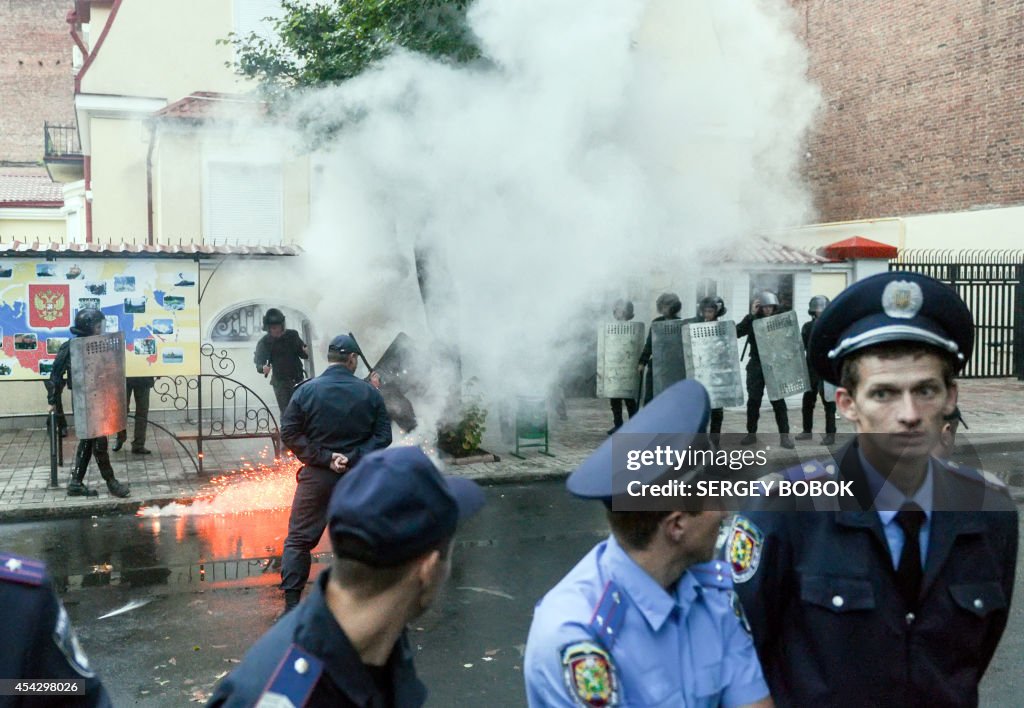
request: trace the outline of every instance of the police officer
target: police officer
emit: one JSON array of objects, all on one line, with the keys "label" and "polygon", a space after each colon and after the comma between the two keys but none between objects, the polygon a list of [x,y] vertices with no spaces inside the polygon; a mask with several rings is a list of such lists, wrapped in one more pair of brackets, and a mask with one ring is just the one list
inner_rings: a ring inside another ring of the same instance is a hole
[{"label": "police officer", "polygon": [[[613,416],[613,426],[608,432],[609,436],[617,431],[623,424],[623,417],[622,410],[624,404],[630,419],[637,413],[637,398],[610,398],[609,401]],[[618,299],[613,306],[613,316],[616,321],[631,321],[634,316],[634,305],[630,300]]]},{"label": "police officer", "polygon": [[283,417],[281,432],[283,442],[304,465],[299,471],[282,558],[282,587],[284,591],[286,612],[297,604],[309,576],[312,550],[322,536],[326,523],[325,513],[332,491],[340,476],[345,474],[366,454],[389,445],[392,441],[391,424],[382,396],[375,386],[354,376],[360,352],[354,339],[348,335],[339,335],[330,342],[327,355],[328,366],[321,375],[297,387]]},{"label": "police officer", "polygon": [[[525,650],[524,673],[529,706],[771,706],[754,648],[733,596],[727,566],[711,561],[724,513],[701,500],[682,504],[683,509],[615,510],[620,495],[632,480],[662,481],[661,471],[637,473],[628,477],[614,471],[612,440],[608,440],[571,475],[566,486],[576,496],[604,501],[612,534],[587,554],[536,606]],[[710,401],[699,382],[687,380],[672,385],[621,428],[619,444],[645,436],[663,443],[670,435],[676,450],[695,444],[707,425]],[[692,480],[703,471],[690,469],[685,476]]]},{"label": "police officer", "polygon": [[[687,321],[691,323],[713,322],[718,320],[725,311],[724,303],[720,297],[705,296],[698,303],[697,316]],[[724,419],[724,408],[712,408],[710,414],[710,422],[709,431],[711,441],[717,445],[720,441],[722,424]]]},{"label": "police officer", "polygon": [[406,624],[430,608],[450,572],[453,538],[458,523],[483,507],[483,491],[470,480],[442,476],[419,447],[398,447],[369,454],[338,482],[332,494],[328,513],[330,537],[335,556],[331,567],[320,575],[309,598],[282,619],[252,647],[238,667],[219,684],[208,706],[250,706],[255,705],[413,707],[425,703],[426,689],[416,676]]},{"label": "police officer", "polygon": [[[825,434],[821,441],[822,445],[832,445],[835,441],[836,426],[835,413],[835,401],[830,399],[826,396],[824,383],[811,366],[809,370],[811,389],[803,393],[802,404],[802,432],[796,436],[796,440],[808,440],[812,438],[813,424],[813,412],[818,396],[822,399],[825,415]],[[809,304],[808,313],[812,319],[804,324],[801,330],[802,339],[805,349],[809,346],[810,336],[814,323],[831,301],[826,296],[818,295],[811,298]]]},{"label": "police officer", "polygon": [[725,544],[734,577],[774,699],[781,706],[977,706],[978,686],[1007,623],[1017,557],[1018,513],[1004,486],[995,477],[956,463],[941,461],[930,454],[958,400],[954,375],[971,356],[974,330],[970,311],[953,289],[924,275],[892,271],[868,278],[848,287],[820,317],[812,331],[808,354],[820,377],[837,385],[838,411],[856,426],[858,436],[831,460],[785,471],[786,479],[848,481],[853,496],[768,497],[760,509],[738,517]]},{"label": "police officer", "polygon": [[[753,320],[780,314],[778,297],[770,291],[766,291],[752,300],[750,312],[736,325],[737,337],[746,336],[749,349],[749,356],[746,368],[746,385],[748,396],[746,410],[747,414],[746,427],[747,433],[741,440],[742,445],[752,445],[758,440],[756,435],[765,385],[756,336],[753,327]],[[780,435],[780,445],[791,450],[795,445],[789,433],[788,411],[785,399],[770,401]]]},{"label": "police officer", "polygon": [[81,688],[75,695],[49,696],[0,696],[0,704],[7,706],[57,705],[75,707],[111,706],[110,698],[81,647],[64,607],[56,593],[42,561],[0,552],[0,621],[5,637],[0,655],[0,679],[21,679],[80,684]]},{"label": "police officer", "polygon": [[[76,452],[75,467],[67,489],[68,496],[98,496],[98,492],[87,487],[83,482],[91,458],[94,453],[98,467],[111,495],[122,498],[130,496],[129,486],[116,479],[108,453],[108,442],[105,436],[80,440]],[[48,401],[54,411],[65,386],[65,374],[70,387],[73,373],[70,369],[70,340],[62,344],[54,361],[48,388]],[[70,330],[73,335],[81,337],[103,334],[105,326],[105,317],[99,309],[86,308],[77,312],[74,325]]]},{"label": "police officer", "polygon": [[[652,361],[653,351],[653,326],[648,331],[646,341],[638,362],[638,369],[642,376],[646,368],[646,375],[644,381],[644,394],[643,401],[645,405],[653,399],[653,365]],[[680,298],[674,293],[668,292],[660,295],[656,301],[656,309],[658,316],[653,319],[652,323],[670,320],[678,320],[682,306]]]},{"label": "police officer", "polygon": [[[126,377],[126,395],[128,404],[133,397],[135,401],[135,419],[132,444],[130,449],[133,454],[144,455],[152,454],[150,450],[145,447],[150,399],[150,394],[155,382],[155,377]],[[127,430],[118,431],[112,450],[116,452],[120,450],[127,440]]]},{"label": "police officer", "polygon": [[286,320],[284,314],[278,308],[269,308],[263,316],[262,329],[267,333],[257,343],[254,359],[257,371],[265,376],[270,375],[272,385],[282,418],[286,410],[296,385],[305,378],[305,374],[302,359],[308,359],[308,349],[296,330],[286,329]]}]

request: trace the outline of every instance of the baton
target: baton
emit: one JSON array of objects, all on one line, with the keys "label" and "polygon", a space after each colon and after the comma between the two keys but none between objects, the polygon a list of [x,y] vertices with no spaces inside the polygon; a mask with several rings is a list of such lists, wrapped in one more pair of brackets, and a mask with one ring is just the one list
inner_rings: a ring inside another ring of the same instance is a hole
[{"label": "baton", "polygon": [[372,374],[376,370],[370,364],[363,353],[353,333],[349,331],[348,335],[353,341],[356,345],[357,353],[364,364],[367,368],[369,373],[368,375]]}]

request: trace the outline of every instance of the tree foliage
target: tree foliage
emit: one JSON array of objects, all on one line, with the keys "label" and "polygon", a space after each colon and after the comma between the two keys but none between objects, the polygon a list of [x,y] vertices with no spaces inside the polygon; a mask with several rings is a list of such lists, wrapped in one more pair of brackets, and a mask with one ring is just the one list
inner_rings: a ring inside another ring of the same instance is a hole
[{"label": "tree foliage", "polygon": [[274,36],[265,38],[253,33],[243,37],[232,33],[225,41],[236,48],[236,71],[256,80],[273,94],[287,89],[336,83],[352,78],[399,47],[449,61],[463,63],[478,58],[479,52],[466,23],[466,12],[471,0],[282,0],[283,15],[272,22]]}]

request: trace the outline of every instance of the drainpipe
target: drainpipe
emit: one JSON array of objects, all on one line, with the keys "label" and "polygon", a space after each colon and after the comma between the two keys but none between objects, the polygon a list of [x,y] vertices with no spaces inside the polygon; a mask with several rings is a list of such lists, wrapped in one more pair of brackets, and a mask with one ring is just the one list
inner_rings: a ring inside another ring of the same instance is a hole
[{"label": "drainpipe", "polygon": [[83,159],[85,191],[86,243],[92,243],[92,212],[91,173],[91,155],[84,155]]},{"label": "drainpipe", "polygon": [[151,246],[155,245],[154,234],[153,186],[152,171],[152,160],[155,144],[156,123],[151,121],[149,125],[150,132],[146,163],[147,205],[147,245]]}]

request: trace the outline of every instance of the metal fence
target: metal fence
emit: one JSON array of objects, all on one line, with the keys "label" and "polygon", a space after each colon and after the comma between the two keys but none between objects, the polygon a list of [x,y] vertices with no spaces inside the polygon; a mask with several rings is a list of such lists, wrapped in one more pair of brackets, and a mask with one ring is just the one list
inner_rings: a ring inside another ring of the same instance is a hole
[{"label": "metal fence", "polygon": [[958,292],[972,312],[975,324],[975,343],[973,356],[961,374],[964,378],[1015,377],[1024,380],[1024,250],[953,250],[922,249],[918,250],[902,250],[889,264],[890,270],[904,270],[928,275],[948,284]]}]

